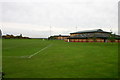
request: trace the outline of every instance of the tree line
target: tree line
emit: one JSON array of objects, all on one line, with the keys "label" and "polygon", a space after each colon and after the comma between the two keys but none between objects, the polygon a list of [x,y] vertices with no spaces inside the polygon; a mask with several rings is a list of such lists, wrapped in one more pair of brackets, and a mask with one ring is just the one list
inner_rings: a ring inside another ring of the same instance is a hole
[{"label": "tree line", "polygon": [[23,37],[22,34],[21,34],[17,36],[15,36],[11,34],[12,35],[7,34],[5,35],[3,35],[2,38],[5,39],[31,39],[28,37]]}]

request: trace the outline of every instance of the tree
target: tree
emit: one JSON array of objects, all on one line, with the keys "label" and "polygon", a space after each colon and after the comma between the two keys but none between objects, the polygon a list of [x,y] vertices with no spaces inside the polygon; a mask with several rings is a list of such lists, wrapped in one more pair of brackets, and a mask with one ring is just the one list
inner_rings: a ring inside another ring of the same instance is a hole
[{"label": "tree", "polygon": [[51,36],[47,39],[50,40],[54,40],[57,39],[53,36]]}]

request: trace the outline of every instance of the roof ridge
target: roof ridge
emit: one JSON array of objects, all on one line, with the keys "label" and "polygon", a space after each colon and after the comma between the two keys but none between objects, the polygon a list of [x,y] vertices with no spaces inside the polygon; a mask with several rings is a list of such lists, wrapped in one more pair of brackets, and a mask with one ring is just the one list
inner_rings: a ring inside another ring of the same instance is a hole
[{"label": "roof ridge", "polygon": [[100,30],[104,31],[101,29],[91,29],[93,30],[89,30],[77,31],[78,32],[90,31],[96,31]]},{"label": "roof ridge", "polygon": [[107,32],[102,30],[102,29],[95,29],[91,30],[86,30],[74,32],[72,33],[83,33],[96,32]]}]

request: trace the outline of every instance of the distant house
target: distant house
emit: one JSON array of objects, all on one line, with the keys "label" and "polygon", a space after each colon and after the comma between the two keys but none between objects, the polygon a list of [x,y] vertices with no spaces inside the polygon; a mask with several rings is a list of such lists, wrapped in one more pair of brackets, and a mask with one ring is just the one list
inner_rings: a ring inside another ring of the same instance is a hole
[{"label": "distant house", "polygon": [[60,40],[64,40],[68,38],[69,37],[71,36],[68,35],[53,35],[55,36],[51,36],[47,39],[53,39]]},{"label": "distant house", "polygon": [[94,29],[96,30],[91,30],[81,31],[70,33],[70,37],[64,40],[67,42],[120,42],[120,36],[112,34],[112,32],[108,32],[104,31],[101,29]]}]

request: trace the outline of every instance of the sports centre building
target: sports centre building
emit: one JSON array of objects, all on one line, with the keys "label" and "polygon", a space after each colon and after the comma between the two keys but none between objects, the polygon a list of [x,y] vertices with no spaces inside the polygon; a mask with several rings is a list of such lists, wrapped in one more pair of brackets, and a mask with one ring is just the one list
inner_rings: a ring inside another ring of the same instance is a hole
[{"label": "sports centre building", "polygon": [[64,40],[67,42],[120,42],[120,36],[118,35],[112,34],[112,32],[103,31],[102,29],[94,29],[96,30],[91,30],[81,31],[70,33],[70,37],[69,37],[66,39]]}]

